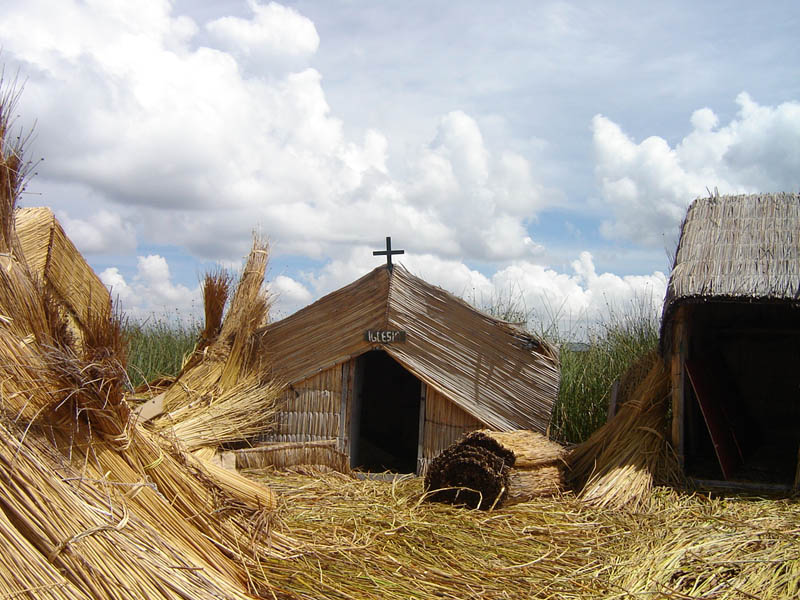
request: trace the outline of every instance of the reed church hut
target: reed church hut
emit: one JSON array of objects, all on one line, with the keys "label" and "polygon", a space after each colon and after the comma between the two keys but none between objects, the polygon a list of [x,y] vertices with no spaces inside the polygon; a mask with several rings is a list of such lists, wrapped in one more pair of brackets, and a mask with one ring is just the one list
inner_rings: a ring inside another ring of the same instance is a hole
[{"label": "reed church hut", "polygon": [[796,486],[800,475],[800,240],[800,195],[786,193],[712,197],[694,200],[685,218],[663,309],[661,347],[672,371],[672,441],[689,474],[700,479],[766,483],[775,486]]},{"label": "reed church hut", "polygon": [[[335,468],[357,468],[369,471],[422,472],[429,461],[466,432],[483,428],[498,430],[529,429],[545,433],[559,386],[559,364],[556,350],[519,327],[484,314],[453,295],[418,278],[401,266],[388,263],[294,314],[261,330],[259,342],[267,351],[275,379],[285,384],[283,409],[279,415],[277,428],[264,438],[265,446],[238,454],[237,465],[274,464],[280,467],[298,463],[326,464]],[[251,464],[246,456],[260,457]]]}]

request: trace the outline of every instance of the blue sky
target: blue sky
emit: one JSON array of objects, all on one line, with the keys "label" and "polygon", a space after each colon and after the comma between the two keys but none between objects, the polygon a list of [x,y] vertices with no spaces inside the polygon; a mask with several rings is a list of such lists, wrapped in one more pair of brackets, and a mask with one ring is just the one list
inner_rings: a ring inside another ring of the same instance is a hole
[{"label": "blue sky", "polygon": [[512,2],[220,1],[7,1],[0,33],[6,80],[16,72],[24,83],[17,126],[37,132],[26,157],[43,160],[21,204],[51,206],[78,247],[132,315],[198,309],[198,277],[212,265],[240,266],[255,228],[271,240],[270,286],[276,293],[279,316],[353,280],[381,262],[370,254],[388,234],[407,253],[400,259],[410,270],[452,291],[483,299],[514,290],[539,319],[591,320],[611,305],[624,307],[637,297],[659,307],[680,221],[690,201],[716,186],[721,193],[800,191],[800,51],[796,42],[800,10],[797,2]]}]

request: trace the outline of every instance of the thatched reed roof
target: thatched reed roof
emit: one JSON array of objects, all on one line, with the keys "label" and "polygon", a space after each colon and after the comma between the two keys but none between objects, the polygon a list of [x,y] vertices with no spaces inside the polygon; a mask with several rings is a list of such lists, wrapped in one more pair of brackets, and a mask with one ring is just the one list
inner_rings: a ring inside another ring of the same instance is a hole
[{"label": "thatched reed roof", "polygon": [[[262,330],[261,347],[268,351],[274,378],[289,385],[373,349],[383,349],[418,378],[450,399],[468,413],[490,427],[503,430],[528,429],[544,432],[548,426],[559,383],[558,355],[549,345],[516,326],[484,314],[451,294],[412,275],[399,264],[392,271],[379,267],[355,282],[330,294],[287,318],[269,325]],[[364,333],[368,330],[404,330],[408,336],[404,343],[376,345],[365,340]]]},{"label": "thatched reed roof", "polygon": [[106,319],[110,316],[111,298],[108,290],[67,236],[50,208],[44,207],[18,208],[14,214],[16,230],[24,257],[33,274],[55,294],[61,305],[66,308],[69,320],[79,335],[89,327],[92,319]]},{"label": "thatched reed roof", "polygon": [[677,306],[685,302],[718,301],[783,301],[795,302],[800,300],[800,194],[778,193],[700,198],[695,200],[689,208],[682,227],[680,239],[664,305],[663,324],[665,328]]}]

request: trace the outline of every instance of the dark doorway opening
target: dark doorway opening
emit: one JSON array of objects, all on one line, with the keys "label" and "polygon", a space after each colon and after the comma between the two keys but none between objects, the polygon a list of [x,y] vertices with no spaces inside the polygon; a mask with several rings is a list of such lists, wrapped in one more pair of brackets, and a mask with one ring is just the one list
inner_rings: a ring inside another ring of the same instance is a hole
[{"label": "dark doorway opening", "polygon": [[[726,414],[726,426],[734,432],[736,445],[740,450],[741,460],[731,480],[735,481],[792,486],[800,472],[800,430],[797,426],[800,416],[798,365],[800,361],[800,307],[795,305],[773,304],[710,303],[695,307],[691,325],[693,332],[689,349],[690,357],[700,357],[708,364],[707,375],[720,393],[715,401]],[[720,480],[724,478],[696,393],[688,383],[684,416],[686,468],[688,474],[701,479]]]},{"label": "dark doorway opening", "polygon": [[415,473],[417,465],[421,384],[419,380],[383,351],[371,351],[357,358],[354,382],[354,399],[351,415],[351,467],[372,472],[391,471],[401,473]]}]

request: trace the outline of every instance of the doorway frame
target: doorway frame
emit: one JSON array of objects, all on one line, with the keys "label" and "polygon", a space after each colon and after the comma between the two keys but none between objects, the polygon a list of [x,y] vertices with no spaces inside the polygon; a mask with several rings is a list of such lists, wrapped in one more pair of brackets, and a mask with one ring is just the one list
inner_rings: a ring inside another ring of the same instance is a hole
[{"label": "doorway frame", "polygon": [[381,351],[385,353],[410,375],[418,380],[420,385],[418,439],[415,475],[421,475],[424,467],[427,394],[430,386],[383,348],[372,348],[342,363],[342,391],[340,407],[340,427],[339,444],[340,450],[347,455],[349,465],[352,470],[359,463],[358,442],[361,426],[359,414],[362,407],[360,395],[360,389],[363,385],[363,369],[358,369],[358,361],[369,351]]}]

